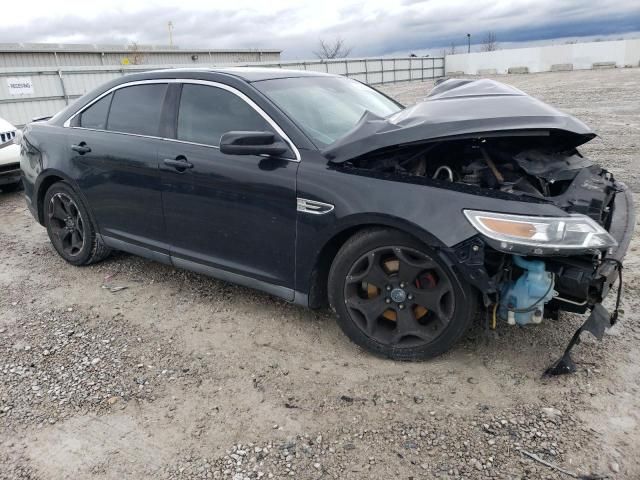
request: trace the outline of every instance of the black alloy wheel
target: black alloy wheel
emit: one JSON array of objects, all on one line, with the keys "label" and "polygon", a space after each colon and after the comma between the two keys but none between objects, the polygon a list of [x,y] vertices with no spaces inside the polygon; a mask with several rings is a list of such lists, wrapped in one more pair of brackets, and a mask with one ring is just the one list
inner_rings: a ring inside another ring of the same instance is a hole
[{"label": "black alloy wheel", "polygon": [[346,277],[344,296],[352,318],[357,322],[359,327],[375,340],[396,347],[419,344],[433,341],[440,335],[451,320],[454,309],[454,297],[452,285],[443,269],[432,259],[424,253],[414,249],[401,246],[386,246],[372,250],[355,261]]},{"label": "black alloy wheel", "polygon": [[100,261],[110,254],[110,249],[103,243],[102,239],[96,232],[95,224],[81,198],[67,182],[59,182],[52,185],[46,192],[42,206],[45,224],[50,240],[58,254],[68,262],[77,266],[86,265]]},{"label": "black alloy wheel", "polygon": [[51,240],[57,250],[62,250],[67,256],[72,257],[76,256],[81,253],[85,243],[86,232],[85,231],[85,222],[77,205],[70,196],[62,192],[58,192],[53,195],[49,201],[47,213],[51,230],[53,237]]},{"label": "black alloy wheel", "polygon": [[395,359],[414,360],[428,358],[444,352],[462,335],[472,320],[476,305],[473,290],[454,276],[452,271],[438,254],[411,237],[395,230],[376,230],[359,233],[346,243],[338,254],[331,269],[329,283],[330,304],[336,310],[339,325],[354,342],[370,350]]}]

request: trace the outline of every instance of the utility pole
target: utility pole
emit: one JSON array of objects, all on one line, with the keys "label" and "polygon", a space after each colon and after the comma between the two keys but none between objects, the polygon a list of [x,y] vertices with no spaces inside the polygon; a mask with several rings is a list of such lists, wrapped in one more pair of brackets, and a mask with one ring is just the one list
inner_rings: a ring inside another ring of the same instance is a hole
[{"label": "utility pole", "polygon": [[470,53],[471,39],[470,41],[471,37],[471,34],[469,33],[465,34],[467,35],[468,43],[468,53]]},{"label": "utility pole", "polygon": [[172,47],[173,47],[173,38],[172,33],[173,29],[173,25],[172,21],[169,21],[167,25],[168,26],[169,40],[169,46]]}]

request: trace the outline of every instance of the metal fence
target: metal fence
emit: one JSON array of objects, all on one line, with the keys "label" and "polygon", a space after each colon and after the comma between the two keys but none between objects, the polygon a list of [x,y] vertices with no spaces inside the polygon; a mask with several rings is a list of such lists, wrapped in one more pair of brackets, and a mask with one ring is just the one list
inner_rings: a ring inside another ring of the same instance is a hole
[{"label": "metal fence", "polygon": [[[146,65],[132,65],[120,67],[107,66],[91,67],[49,67],[0,69],[0,117],[20,127],[37,117],[53,115],[77,98],[103,83],[124,75],[131,73],[169,67],[165,65],[158,66]],[[242,65],[306,70],[324,72],[342,75],[373,85],[410,81],[433,79],[444,76],[444,58],[418,57],[404,58],[369,58],[295,62],[228,64],[218,64],[217,67]]]}]

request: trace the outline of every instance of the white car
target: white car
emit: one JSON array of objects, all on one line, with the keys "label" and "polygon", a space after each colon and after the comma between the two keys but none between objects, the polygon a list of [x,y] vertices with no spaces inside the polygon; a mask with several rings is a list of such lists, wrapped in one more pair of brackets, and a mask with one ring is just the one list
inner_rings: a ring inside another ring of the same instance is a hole
[{"label": "white car", "polygon": [[20,149],[19,145],[15,144],[14,140],[17,134],[17,129],[10,123],[0,118],[0,190],[5,192],[17,190],[21,183],[20,161],[19,157]]}]

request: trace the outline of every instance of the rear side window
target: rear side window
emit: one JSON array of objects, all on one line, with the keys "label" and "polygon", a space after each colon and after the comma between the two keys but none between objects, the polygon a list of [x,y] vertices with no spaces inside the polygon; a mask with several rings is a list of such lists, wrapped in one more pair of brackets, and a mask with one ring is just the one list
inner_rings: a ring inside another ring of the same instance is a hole
[{"label": "rear side window", "polygon": [[167,89],[167,84],[146,84],[122,88],[115,91],[108,117],[107,129],[112,131],[144,135],[157,136],[159,132],[160,122],[164,99]]},{"label": "rear side window", "polygon": [[109,94],[96,102],[80,114],[78,122],[78,126],[86,128],[105,130],[106,129],[107,117],[113,94]]},{"label": "rear side window", "polygon": [[182,90],[178,115],[177,139],[206,145],[219,146],[221,136],[225,133],[231,131],[274,131],[262,116],[242,99],[236,95],[223,89],[204,85],[184,84]]}]

